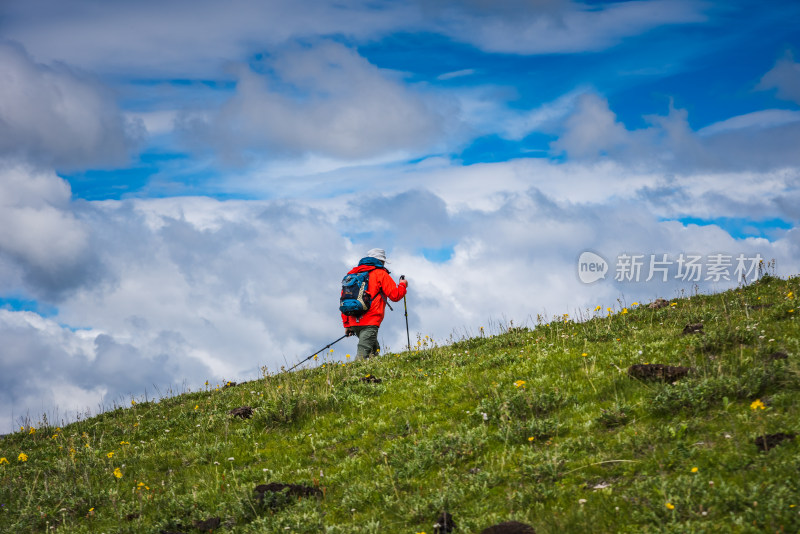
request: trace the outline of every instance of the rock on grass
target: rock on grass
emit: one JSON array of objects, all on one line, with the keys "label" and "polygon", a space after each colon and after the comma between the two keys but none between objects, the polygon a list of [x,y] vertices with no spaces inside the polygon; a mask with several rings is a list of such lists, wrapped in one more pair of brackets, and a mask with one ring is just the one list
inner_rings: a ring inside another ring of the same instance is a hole
[{"label": "rock on grass", "polygon": [[456,525],[451,514],[447,512],[442,512],[434,525],[434,534],[448,534],[452,532],[456,527]]},{"label": "rock on grass", "polygon": [[793,440],[797,434],[779,432],[779,433],[763,435],[755,438],[754,443],[758,448],[759,450],[768,451],[782,442],[786,440]]},{"label": "rock on grass", "polygon": [[194,520],[193,523],[194,527],[199,530],[204,531],[210,532],[218,529],[221,523],[221,519],[218,517],[213,517],[206,520]]},{"label": "rock on grass", "polygon": [[661,364],[633,364],[627,371],[630,377],[642,380],[651,380],[669,382],[673,382],[686,377],[692,368],[677,366],[672,366]]},{"label": "rock on grass", "polygon": [[228,414],[235,417],[239,417],[243,419],[247,419],[253,416],[253,408],[249,406],[242,406],[229,411]]},{"label": "rock on grass", "polygon": [[682,332],[683,335],[704,334],[703,323],[697,323],[695,324],[687,324],[684,328]]}]

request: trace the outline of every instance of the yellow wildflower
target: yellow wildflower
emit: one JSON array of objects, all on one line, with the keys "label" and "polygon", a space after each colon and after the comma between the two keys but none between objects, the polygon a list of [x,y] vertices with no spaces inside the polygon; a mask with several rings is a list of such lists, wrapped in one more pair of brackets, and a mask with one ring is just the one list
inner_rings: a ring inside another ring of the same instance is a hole
[{"label": "yellow wildflower", "polygon": [[751,410],[755,411],[759,409],[763,410],[765,409],[765,405],[764,404],[760,399],[757,399],[751,403],[750,408]]},{"label": "yellow wildflower", "polygon": [[18,461],[23,462],[27,462],[28,458],[28,456],[23,452],[24,453],[20,453],[18,457]]},{"label": "yellow wildflower", "polygon": [[638,302],[634,302],[633,301],[632,306],[638,306],[639,304]]},{"label": "yellow wildflower", "polygon": [[698,467],[693,467],[691,470],[692,473],[697,473],[698,471]]},{"label": "yellow wildflower", "polygon": [[29,434],[35,434],[36,431],[35,428],[31,427],[29,431]]},{"label": "yellow wildflower", "polygon": [[594,311],[598,311],[602,309],[602,306],[601,305],[597,305],[595,309],[594,310]]},{"label": "yellow wildflower", "polygon": [[535,437],[531,436],[533,437],[529,437],[528,440],[530,442],[534,441],[535,439]]},{"label": "yellow wildflower", "polygon": [[669,305],[672,307],[673,307],[677,306],[677,302],[674,302]]},{"label": "yellow wildflower", "polygon": [[674,505],[668,502],[667,501],[666,506],[669,510],[672,510],[676,507]]},{"label": "yellow wildflower", "polygon": [[113,472],[113,475],[117,478],[119,479],[122,478],[123,474],[120,468],[115,468]]},{"label": "yellow wildflower", "polygon": [[132,399],[131,402],[131,406],[135,406],[136,405],[136,401]]},{"label": "yellow wildflower", "polygon": [[1,457],[0,460],[0,465],[7,464],[10,462],[5,457]]},{"label": "yellow wildflower", "polygon": [[514,382],[515,387],[519,388],[520,387],[525,387],[523,386],[527,383],[523,380],[518,380]]},{"label": "yellow wildflower", "polygon": [[348,359],[352,356],[349,354],[347,354],[346,357]]},{"label": "yellow wildflower", "polygon": [[588,354],[584,352],[584,353],[581,354],[582,357],[587,357],[588,355]]},{"label": "yellow wildflower", "polygon": [[622,312],[620,313],[625,314],[629,313],[628,312],[628,309],[627,308],[623,308]]},{"label": "yellow wildflower", "polygon": [[114,452],[112,451],[110,452],[108,452],[107,455],[108,458],[112,458],[114,456]]}]

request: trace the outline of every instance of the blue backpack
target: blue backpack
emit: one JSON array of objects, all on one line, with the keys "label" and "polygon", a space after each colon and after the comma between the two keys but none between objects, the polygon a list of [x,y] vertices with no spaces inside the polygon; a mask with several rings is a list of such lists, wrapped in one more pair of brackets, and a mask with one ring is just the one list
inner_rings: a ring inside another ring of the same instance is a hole
[{"label": "blue backpack", "polygon": [[357,317],[365,313],[370,308],[372,299],[368,291],[369,275],[374,269],[371,270],[352,274],[347,274],[342,281],[342,287],[339,310],[344,315]]}]

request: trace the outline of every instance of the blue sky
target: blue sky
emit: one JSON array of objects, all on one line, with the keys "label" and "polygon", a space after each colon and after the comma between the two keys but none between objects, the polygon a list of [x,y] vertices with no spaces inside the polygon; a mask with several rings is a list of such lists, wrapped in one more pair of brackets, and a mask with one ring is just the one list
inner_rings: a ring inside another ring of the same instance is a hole
[{"label": "blue sky", "polygon": [[[577,276],[576,259],[588,249],[612,262],[625,252],[676,259],[682,254],[775,259],[778,275],[796,274],[800,268],[800,3],[657,0],[597,2],[501,0],[377,2],[359,1],[149,0],[115,3],[75,0],[67,11],[58,0],[13,0],[0,6],[0,56],[6,77],[0,81],[0,342],[9,349],[0,356],[0,414],[0,429],[42,407],[58,407],[62,413],[141,394],[147,387],[253,377],[262,365],[274,369],[339,336],[336,295],[340,275],[370,247],[386,248],[396,275],[408,275],[411,329],[440,338],[503,321],[578,312],[602,304],[673,296],[689,286],[675,275],[667,283],[605,279],[585,285]],[[405,335],[402,315],[393,314],[382,328],[383,344],[400,349]],[[700,283],[703,291],[721,290],[739,281],[708,279]]]}]

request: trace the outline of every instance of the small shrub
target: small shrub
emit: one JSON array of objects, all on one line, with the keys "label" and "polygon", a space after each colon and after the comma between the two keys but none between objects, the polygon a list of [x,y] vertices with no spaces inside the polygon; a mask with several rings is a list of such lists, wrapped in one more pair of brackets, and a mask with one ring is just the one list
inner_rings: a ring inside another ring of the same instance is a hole
[{"label": "small shrub", "polygon": [[608,410],[605,409],[601,410],[601,414],[595,419],[596,423],[606,428],[612,428],[624,425],[629,421],[631,410],[628,406],[620,406],[619,407],[615,407]]},{"label": "small shrub", "polygon": [[267,427],[277,424],[285,424],[291,422],[297,416],[299,405],[299,399],[293,395],[285,394],[270,399],[266,399],[262,405],[258,407],[252,420],[257,424]]},{"label": "small shrub", "polygon": [[516,420],[527,420],[533,417],[543,417],[556,411],[570,402],[571,397],[558,390],[538,392],[520,387],[515,389],[507,389],[501,392],[497,392],[482,400],[478,408],[479,412],[486,413],[493,418],[497,418],[503,421]]},{"label": "small shrub", "polygon": [[713,377],[697,380],[686,380],[673,385],[666,385],[660,388],[653,398],[652,403],[652,408],[655,413],[667,413],[675,410],[686,409],[696,412],[707,409],[721,401],[723,397],[744,399],[757,396],[767,388],[780,380],[780,373],[761,367],[755,367],[744,371],[741,375]]}]

